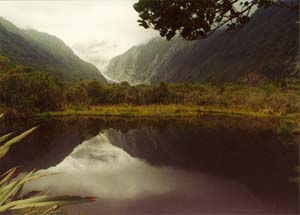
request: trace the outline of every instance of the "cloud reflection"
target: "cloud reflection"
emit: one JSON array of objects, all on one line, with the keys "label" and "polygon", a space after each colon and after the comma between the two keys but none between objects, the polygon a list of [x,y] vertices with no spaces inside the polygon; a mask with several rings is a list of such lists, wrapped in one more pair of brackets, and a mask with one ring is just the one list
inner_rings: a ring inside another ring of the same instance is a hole
[{"label": "cloud reflection", "polygon": [[[112,134],[112,130],[110,129],[83,143],[75,148],[72,153],[56,166],[50,168],[46,170],[39,171],[39,173],[56,173],[60,172],[64,174],[50,176],[30,184],[26,189],[51,190],[50,194],[90,195],[98,197],[100,202],[107,201],[118,205],[113,206],[114,210],[122,204],[126,209],[130,205],[137,208],[140,203],[145,205],[137,210],[143,210],[147,207],[153,207],[153,202],[156,202],[156,210],[169,207],[176,211],[181,210],[180,205],[173,205],[172,201],[181,201],[183,209],[186,207],[195,210],[205,209],[207,210],[230,209],[234,207],[247,208],[259,208],[263,205],[253,196],[245,186],[232,181],[214,177],[209,175],[199,173],[170,167],[160,167],[152,166],[145,161],[131,156],[122,149],[115,146],[110,143],[108,136]],[[92,208],[101,206],[103,211],[103,204],[97,203]]]}]

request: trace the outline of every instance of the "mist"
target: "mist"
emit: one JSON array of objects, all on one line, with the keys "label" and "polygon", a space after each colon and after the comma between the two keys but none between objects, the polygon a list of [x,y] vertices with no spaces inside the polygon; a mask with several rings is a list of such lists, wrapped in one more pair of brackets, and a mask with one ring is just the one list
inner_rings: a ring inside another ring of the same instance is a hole
[{"label": "mist", "polygon": [[92,63],[101,69],[107,64],[110,59],[124,52],[132,46],[143,42],[157,35],[153,30],[146,30],[140,27],[137,22],[138,14],[133,10],[133,5],[137,0],[120,0],[80,1],[76,1],[63,1],[0,1],[0,15],[14,24],[21,28],[29,29],[33,29],[51,34],[56,36],[63,40],[66,44],[72,48],[78,56],[87,61]]}]

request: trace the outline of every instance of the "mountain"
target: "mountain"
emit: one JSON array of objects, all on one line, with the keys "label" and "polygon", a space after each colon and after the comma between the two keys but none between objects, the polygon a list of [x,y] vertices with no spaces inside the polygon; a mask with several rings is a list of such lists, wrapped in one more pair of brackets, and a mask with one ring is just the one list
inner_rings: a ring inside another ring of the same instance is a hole
[{"label": "mountain", "polygon": [[91,64],[84,61],[77,56],[75,54],[63,41],[56,37],[51,35],[33,30],[26,30],[18,28],[13,24],[1,17],[0,18],[0,55],[6,56],[14,62],[19,64],[32,67],[39,70],[45,71],[62,81],[67,82],[73,82],[82,79],[95,79],[105,82],[107,81],[97,68]]},{"label": "mountain", "polygon": [[104,73],[111,78],[117,81],[127,81],[133,84],[145,83],[172,82],[220,82],[237,81],[249,74],[255,74],[264,78],[271,79],[275,79],[283,77],[299,75],[298,32],[297,15],[291,10],[274,6],[266,9],[257,10],[253,15],[251,21],[238,32],[226,32],[222,30],[217,32],[210,37],[203,40],[193,41],[184,41],[178,38],[169,42],[160,38],[156,38],[144,44],[132,48],[125,53],[113,59],[105,69]]}]

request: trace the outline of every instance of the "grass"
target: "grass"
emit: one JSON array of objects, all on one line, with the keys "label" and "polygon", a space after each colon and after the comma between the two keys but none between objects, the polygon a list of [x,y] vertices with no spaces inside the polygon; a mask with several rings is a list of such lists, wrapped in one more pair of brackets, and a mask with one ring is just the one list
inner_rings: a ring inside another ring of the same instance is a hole
[{"label": "grass", "polygon": [[107,116],[130,117],[154,117],[165,118],[188,117],[195,117],[206,114],[215,115],[226,115],[243,116],[261,118],[280,118],[287,119],[293,121],[297,121],[300,117],[300,113],[290,113],[272,112],[268,110],[262,110],[256,111],[252,110],[228,108],[224,108],[207,106],[185,105],[155,105],[139,106],[117,105],[112,105],[108,106],[92,106],[85,108],[77,109],[79,108],[66,108],[62,111],[48,112],[37,114],[37,116],[42,117],[53,117],[76,116]]}]

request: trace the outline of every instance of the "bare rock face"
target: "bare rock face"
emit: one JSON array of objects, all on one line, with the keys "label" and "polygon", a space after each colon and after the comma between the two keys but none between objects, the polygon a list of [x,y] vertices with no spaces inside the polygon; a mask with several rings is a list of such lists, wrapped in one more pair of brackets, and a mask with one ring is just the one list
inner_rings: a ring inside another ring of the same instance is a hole
[{"label": "bare rock face", "polygon": [[127,81],[133,84],[145,83],[172,82],[224,82],[239,81],[248,74],[255,73],[268,79],[272,80],[284,77],[293,76],[299,76],[298,33],[297,15],[293,11],[273,6],[267,9],[258,10],[253,14],[251,22],[238,32],[229,32],[219,31],[207,39],[190,42],[179,39],[175,39],[169,42],[159,38],[154,39],[145,44],[138,46],[132,48],[125,53],[111,60],[111,61],[105,70],[105,74],[117,81]]}]

